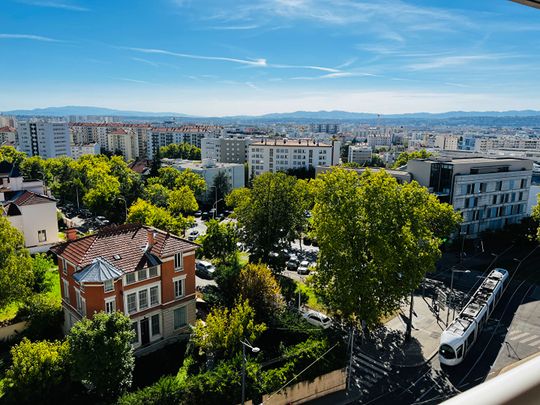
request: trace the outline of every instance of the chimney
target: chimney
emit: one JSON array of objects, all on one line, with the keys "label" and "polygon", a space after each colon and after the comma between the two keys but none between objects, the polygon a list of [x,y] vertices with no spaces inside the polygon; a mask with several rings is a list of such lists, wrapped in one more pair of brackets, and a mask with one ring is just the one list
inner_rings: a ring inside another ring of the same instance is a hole
[{"label": "chimney", "polygon": [[155,243],[155,235],[154,231],[150,228],[147,228],[147,236],[148,248],[151,248]]},{"label": "chimney", "polygon": [[73,241],[77,239],[77,229],[75,228],[68,228],[66,231],[66,236],[68,241]]}]

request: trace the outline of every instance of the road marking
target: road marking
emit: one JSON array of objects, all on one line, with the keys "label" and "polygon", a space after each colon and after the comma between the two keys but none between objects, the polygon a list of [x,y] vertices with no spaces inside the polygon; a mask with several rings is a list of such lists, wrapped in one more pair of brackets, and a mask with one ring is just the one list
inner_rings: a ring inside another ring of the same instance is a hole
[{"label": "road marking", "polygon": [[533,336],[520,340],[519,343],[525,343],[533,340],[538,338],[538,336],[537,335],[533,335]]},{"label": "road marking", "polygon": [[528,344],[531,346],[539,346],[540,344],[540,340],[536,340],[538,341],[535,341],[531,343]]},{"label": "road marking", "polygon": [[517,340],[522,338],[530,334],[526,332],[521,334],[520,334],[516,336],[514,336],[513,335],[512,340]]},{"label": "road marking", "polygon": [[508,334],[507,336],[510,337],[517,334],[521,333],[521,331],[517,330],[515,330],[509,333]]}]

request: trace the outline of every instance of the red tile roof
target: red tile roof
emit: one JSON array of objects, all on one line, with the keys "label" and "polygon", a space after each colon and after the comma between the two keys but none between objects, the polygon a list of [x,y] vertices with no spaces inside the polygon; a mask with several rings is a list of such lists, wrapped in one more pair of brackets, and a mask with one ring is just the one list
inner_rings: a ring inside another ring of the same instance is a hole
[{"label": "red tile roof", "polygon": [[30,191],[25,191],[15,199],[11,201],[18,206],[24,206],[41,204],[55,202],[57,201],[46,196],[37,194]]},{"label": "red tile roof", "polygon": [[[188,252],[196,249],[198,245],[166,232],[150,227],[137,224],[118,225],[103,228],[95,234],[72,241],[68,241],[51,248],[53,252],[80,267],[84,267],[92,263],[95,258],[102,257],[124,273],[139,270],[153,261],[149,254],[160,259],[171,256],[179,252]],[[155,243],[146,254],[145,250],[148,242],[148,230],[155,232]]]},{"label": "red tile roof", "polygon": [[6,127],[0,127],[0,132],[16,132],[16,129],[8,126],[4,126]]},{"label": "red tile roof", "polygon": [[125,129],[120,128],[118,128],[110,132],[110,134],[115,134],[124,135],[128,133],[124,130]]}]

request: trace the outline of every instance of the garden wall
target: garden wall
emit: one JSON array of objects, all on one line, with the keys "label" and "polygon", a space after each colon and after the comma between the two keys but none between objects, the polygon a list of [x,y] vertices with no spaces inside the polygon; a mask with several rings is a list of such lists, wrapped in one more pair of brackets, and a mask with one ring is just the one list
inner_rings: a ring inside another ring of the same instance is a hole
[{"label": "garden wall", "polygon": [[26,321],[22,321],[14,324],[2,327],[0,327],[0,341],[8,339],[15,336],[25,330],[27,326],[27,322]]}]

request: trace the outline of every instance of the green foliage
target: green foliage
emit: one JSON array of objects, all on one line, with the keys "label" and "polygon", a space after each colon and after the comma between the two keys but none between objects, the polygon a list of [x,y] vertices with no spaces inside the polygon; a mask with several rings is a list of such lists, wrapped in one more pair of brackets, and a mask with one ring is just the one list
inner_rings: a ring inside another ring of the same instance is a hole
[{"label": "green foliage", "polygon": [[409,152],[401,152],[393,166],[395,168],[397,168],[407,164],[408,161],[412,159],[424,159],[428,158],[433,155],[431,152],[428,152],[424,149],[423,149],[419,151]]},{"label": "green foliage", "polygon": [[64,319],[64,315],[60,299],[49,294],[34,294],[24,306],[22,310],[23,314],[27,314],[29,324],[24,333],[32,339],[45,339],[60,338],[62,335],[61,327]]},{"label": "green foliage", "polygon": [[157,150],[152,160],[151,165],[150,172],[149,176],[152,178],[155,178],[159,176],[159,170],[161,167],[161,157],[162,159],[161,152],[161,148],[157,148]]},{"label": "green foliage", "polygon": [[291,168],[286,171],[286,174],[292,176],[296,177],[298,179],[314,179],[315,177],[315,169],[312,165],[307,168],[303,167],[295,168]]},{"label": "green foliage", "polygon": [[240,272],[238,280],[238,285],[239,295],[242,300],[248,300],[255,312],[256,319],[261,320],[270,320],[282,310],[284,305],[279,284],[269,268],[265,265],[261,264],[247,264]]},{"label": "green foliage", "polygon": [[212,186],[215,201],[219,201],[220,199],[224,199],[230,192],[232,187],[231,184],[231,180],[229,176],[223,171],[219,171],[217,175],[214,178]]},{"label": "green foliage", "polygon": [[234,305],[234,301],[238,294],[238,279],[240,274],[241,268],[237,255],[235,255],[230,262],[221,262],[217,264],[214,279],[219,289],[219,297],[224,306],[231,307]]},{"label": "green foliage", "polygon": [[189,187],[197,198],[201,198],[206,190],[207,186],[205,181],[203,177],[189,169],[181,171],[178,177],[176,177],[174,187],[179,188],[185,186]]},{"label": "green foliage", "polygon": [[187,226],[187,220],[181,215],[175,216],[171,215],[166,209],[155,206],[145,200],[139,199],[129,208],[128,216],[126,220],[127,223],[137,223],[155,227],[181,236]]},{"label": "green foliage", "polygon": [[175,376],[165,376],[154,384],[137,391],[123,395],[117,402],[118,405],[176,405],[181,404],[182,392],[185,387],[185,384],[180,383]]},{"label": "green foliage", "polygon": [[180,143],[178,144],[172,144],[160,148],[161,157],[168,158],[178,159],[197,160],[201,160],[201,149],[195,146],[188,143]]},{"label": "green foliage", "polygon": [[21,342],[11,348],[12,363],[6,374],[7,394],[6,398],[7,402],[18,403],[54,403],[61,398],[65,388],[68,372],[68,344],[64,342],[51,342],[45,341],[31,342],[25,337]]},{"label": "green foliage", "polygon": [[10,163],[20,164],[25,158],[26,157],[25,153],[17,151],[14,147],[10,146],[0,146],[0,161],[6,161]]},{"label": "green foliage", "polygon": [[0,308],[11,302],[24,300],[30,293],[33,283],[32,260],[24,246],[24,240],[23,236],[16,228],[12,227],[8,219],[4,216],[0,216]]},{"label": "green foliage", "polygon": [[198,205],[193,192],[188,186],[183,186],[179,188],[169,192],[168,197],[168,207],[171,214],[176,215],[191,213],[198,209]]},{"label": "green foliage", "polygon": [[193,343],[204,353],[214,353],[220,358],[229,357],[238,352],[241,348],[241,340],[255,341],[266,328],[265,323],[255,323],[255,312],[247,300],[242,302],[237,302],[236,306],[229,310],[228,308],[214,308],[211,313],[207,316],[206,323],[198,320],[193,330],[192,339]]},{"label": "green foliage", "polygon": [[318,177],[315,207],[313,211],[314,232],[319,244],[318,272],[314,277],[314,286],[323,303],[347,320],[357,322],[364,320],[370,325],[376,324],[381,317],[399,308],[400,301],[417,287],[427,272],[432,270],[441,254],[439,248],[443,238],[455,230],[461,218],[450,205],[441,203],[426,189],[415,182],[401,185],[383,170],[375,173],[368,170],[360,176],[356,173],[342,169],[335,169]]},{"label": "green foliage", "polygon": [[243,231],[243,238],[250,250],[253,260],[261,259],[264,263],[268,263],[269,253],[273,251],[278,251],[286,245],[288,241],[296,239],[306,223],[305,211],[309,206],[309,200],[306,200],[306,183],[283,173],[273,173],[267,172],[253,179],[253,189],[236,189],[226,199],[227,205],[234,207],[239,226]]},{"label": "green foliage", "polygon": [[32,259],[32,264],[33,276],[34,280],[33,291],[38,293],[43,292],[48,288],[47,281],[47,272],[55,266],[53,260],[48,256],[44,253],[37,253]]},{"label": "green foliage", "polygon": [[169,199],[170,190],[161,184],[157,183],[151,183],[146,187],[145,192],[145,197],[144,199],[154,205],[162,208],[166,207]]},{"label": "green foliage", "polygon": [[90,383],[95,393],[101,398],[114,398],[129,388],[132,382],[132,374],[134,366],[134,358],[131,342],[134,337],[129,317],[119,312],[108,314],[101,312],[94,315],[92,320],[84,318],[73,326],[67,338],[69,344],[72,363],[72,377],[77,381]]},{"label": "green foliage", "polygon": [[202,256],[211,259],[217,259],[224,261],[228,258],[236,254],[237,250],[237,231],[235,225],[231,223],[221,223],[216,220],[210,220],[207,224],[207,231],[205,235],[201,237],[201,247],[200,252]]}]

